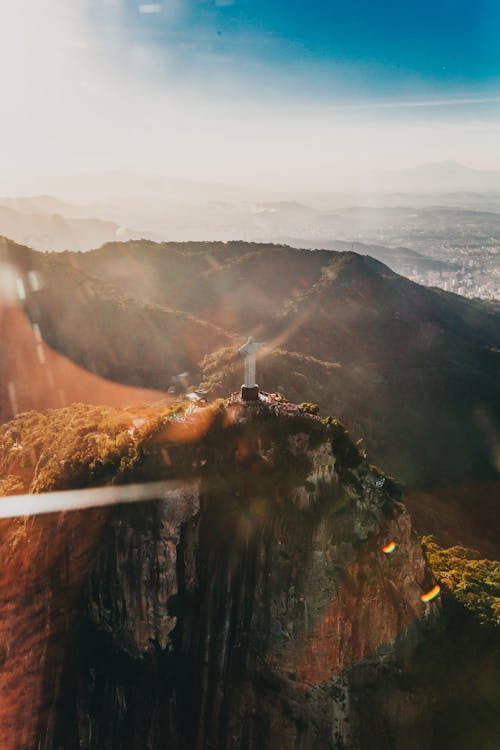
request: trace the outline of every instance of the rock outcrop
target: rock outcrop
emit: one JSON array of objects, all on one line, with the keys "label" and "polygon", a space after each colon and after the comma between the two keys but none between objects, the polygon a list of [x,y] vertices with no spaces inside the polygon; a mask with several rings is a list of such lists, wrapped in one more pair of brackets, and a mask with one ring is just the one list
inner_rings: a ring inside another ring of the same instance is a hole
[{"label": "rock outcrop", "polygon": [[[122,750],[126,749],[231,750],[351,750],[431,747],[426,696],[401,678],[439,608],[435,602],[423,603],[419,596],[434,584],[394,481],[368,465],[337,421],[316,417],[274,395],[262,394],[259,403],[243,403],[237,397],[206,407],[182,409],[150,430],[144,424],[131,436],[135,448],[115,471],[115,482],[184,477],[187,485],[153,502],[113,508],[105,519],[94,511],[94,545],[85,545],[86,582],[81,589],[81,569],[68,583],[80,597],[65,620],[59,617],[48,647],[38,642],[32,658],[44,660],[43,685],[52,702],[33,702],[43,719],[36,729],[36,744],[3,743],[10,748]],[[392,555],[381,550],[390,542],[397,544]]]}]

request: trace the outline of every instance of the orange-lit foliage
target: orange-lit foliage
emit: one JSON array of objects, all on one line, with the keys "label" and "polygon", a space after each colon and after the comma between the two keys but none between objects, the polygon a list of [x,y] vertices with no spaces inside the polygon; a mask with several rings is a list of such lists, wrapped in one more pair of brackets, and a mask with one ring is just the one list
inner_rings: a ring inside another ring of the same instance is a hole
[{"label": "orange-lit foliage", "polygon": [[0,427],[0,492],[5,495],[83,487],[131,480],[135,464],[140,464],[144,454],[154,450],[161,455],[165,468],[173,464],[168,446],[197,442],[206,434],[219,411],[219,402],[200,407],[178,400],[169,405],[159,404],[155,406],[143,405],[121,409],[77,404],[61,409],[42,412],[28,412]]},{"label": "orange-lit foliage", "polygon": [[483,624],[500,626],[500,561],[481,559],[479,553],[475,550],[459,545],[446,549],[441,548],[431,535],[423,538],[423,544],[430,564],[436,577],[440,582],[445,590],[455,598]]}]

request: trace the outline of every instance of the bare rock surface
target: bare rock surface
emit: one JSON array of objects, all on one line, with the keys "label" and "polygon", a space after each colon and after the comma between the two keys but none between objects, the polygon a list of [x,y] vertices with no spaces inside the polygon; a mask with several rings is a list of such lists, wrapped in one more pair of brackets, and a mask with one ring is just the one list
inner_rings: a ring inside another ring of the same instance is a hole
[{"label": "bare rock surface", "polygon": [[[177,413],[170,423],[136,440],[135,453],[118,481],[187,477],[191,483],[152,502],[83,514],[71,538],[79,544],[78,565],[66,567],[65,585],[52,573],[56,593],[41,585],[41,608],[65,607],[65,617],[45,617],[45,636],[32,639],[32,663],[44,663],[25,701],[24,735],[13,719],[16,702],[3,703],[3,718],[13,740],[1,746],[10,749],[180,750],[352,750],[430,747],[425,697],[397,680],[440,611],[435,602],[424,604],[419,597],[434,583],[394,480],[369,467],[337,420],[322,420],[275,394],[262,394],[258,403],[243,403],[236,394],[226,401]],[[11,592],[4,627],[13,628],[22,609],[28,621],[38,605]],[[63,528],[56,516],[29,539],[42,550],[50,546],[54,523]],[[70,544],[55,536],[58,554],[40,568],[40,575],[54,571]],[[81,534],[87,516],[95,519],[86,536]],[[393,540],[397,546],[390,556],[381,549]],[[26,718],[29,700],[38,719]]]}]

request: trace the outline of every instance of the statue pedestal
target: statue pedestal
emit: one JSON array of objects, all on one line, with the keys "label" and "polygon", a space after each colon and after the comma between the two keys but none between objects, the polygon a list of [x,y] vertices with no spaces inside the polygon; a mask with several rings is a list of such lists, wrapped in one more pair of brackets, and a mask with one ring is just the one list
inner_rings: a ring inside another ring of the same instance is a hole
[{"label": "statue pedestal", "polygon": [[242,400],[249,401],[257,401],[259,398],[259,388],[257,384],[253,387],[248,387],[242,384],[241,391],[241,396]]}]

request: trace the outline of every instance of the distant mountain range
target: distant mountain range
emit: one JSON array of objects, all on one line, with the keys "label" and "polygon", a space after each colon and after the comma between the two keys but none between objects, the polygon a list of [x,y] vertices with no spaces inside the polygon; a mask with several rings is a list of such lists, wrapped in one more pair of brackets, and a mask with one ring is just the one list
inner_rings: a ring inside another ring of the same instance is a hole
[{"label": "distant mountain range", "polygon": [[369,182],[373,179],[372,187],[384,190],[403,190],[407,192],[417,191],[428,192],[471,191],[500,191],[500,170],[484,170],[472,168],[455,161],[445,161],[413,166],[406,169],[373,173],[367,175]]},{"label": "distant mountain range", "polygon": [[8,194],[30,195],[43,194],[52,195],[67,202],[116,204],[125,201],[130,202],[142,199],[167,202],[202,204],[212,201],[233,202],[253,202],[273,204],[297,203],[333,208],[342,194],[357,194],[358,198],[353,204],[359,202],[359,196],[375,195],[379,192],[426,193],[439,193],[495,191],[500,192],[500,170],[476,169],[455,161],[443,161],[416,165],[408,168],[393,170],[382,170],[341,176],[333,176],[331,186],[314,189],[284,185],[280,187],[252,186],[219,183],[150,173],[114,170],[73,175],[43,176],[11,182],[0,179],[0,190]]},{"label": "distant mountain range", "polygon": [[0,197],[0,206],[9,209],[28,215],[32,214],[45,216],[56,215],[61,215],[68,219],[88,218],[84,208],[80,206],[71,205],[50,195],[37,195],[35,196]]},{"label": "distant mountain range", "polygon": [[[434,239],[453,238],[462,226],[469,226],[469,219],[459,212],[474,211],[477,215],[469,217],[477,229],[471,238],[482,237],[482,223],[486,232],[498,232],[500,197],[500,171],[475,170],[455,162],[443,162],[397,171],[372,173],[332,181],[332,188],[315,191],[285,187],[281,190],[212,183],[144,173],[108,172],[68,176],[41,177],[18,185],[16,197],[0,198],[0,233],[37,249],[50,250],[72,249],[85,250],[115,239],[192,240],[245,240],[323,244],[338,240],[363,242],[373,245],[405,245],[425,256],[427,250],[420,245],[412,248],[412,240],[427,238],[430,245]],[[430,210],[445,211],[446,207],[456,210],[455,216],[438,215]],[[490,215],[478,216],[486,207]]]},{"label": "distant mountain range", "polygon": [[87,250],[114,239],[123,240],[151,236],[146,233],[136,232],[113,222],[90,217],[84,207],[70,205],[51,196],[43,195],[32,197],[0,198],[0,233],[22,244],[26,244],[38,250],[47,250],[60,251],[68,249],[75,250]]}]

